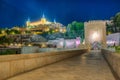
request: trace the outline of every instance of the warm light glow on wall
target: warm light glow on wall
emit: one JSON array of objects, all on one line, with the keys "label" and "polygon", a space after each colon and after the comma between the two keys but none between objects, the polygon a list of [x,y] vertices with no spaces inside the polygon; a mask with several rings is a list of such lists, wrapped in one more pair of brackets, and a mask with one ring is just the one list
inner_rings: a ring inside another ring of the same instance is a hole
[{"label": "warm light glow on wall", "polygon": [[47,28],[45,30],[46,32],[50,30],[51,29]]},{"label": "warm light glow on wall", "polygon": [[93,41],[94,40],[97,40],[98,38],[98,33],[96,32],[94,32],[92,36]]},{"label": "warm light glow on wall", "polygon": [[6,31],[2,30],[2,34],[6,33],[4,32]]},{"label": "warm light glow on wall", "polygon": [[43,43],[41,47],[44,48],[46,47],[46,44]]},{"label": "warm light glow on wall", "polygon": [[58,32],[58,29],[55,29],[56,32]]},{"label": "warm light glow on wall", "polygon": [[92,43],[96,41],[99,42],[101,41],[101,36],[98,31],[95,31],[90,34],[92,35],[88,37],[90,37],[90,42]]}]

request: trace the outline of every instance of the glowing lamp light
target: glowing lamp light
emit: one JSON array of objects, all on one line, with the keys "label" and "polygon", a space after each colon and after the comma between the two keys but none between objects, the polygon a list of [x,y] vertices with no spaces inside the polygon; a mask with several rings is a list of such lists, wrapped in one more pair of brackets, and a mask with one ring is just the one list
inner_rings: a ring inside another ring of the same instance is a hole
[{"label": "glowing lamp light", "polygon": [[13,46],[13,43],[9,44],[12,46]]},{"label": "glowing lamp light", "polygon": [[46,31],[49,31],[51,29],[47,28],[46,27]]},{"label": "glowing lamp light", "polygon": [[46,46],[46,44],[42,44],[42,46],[40,47],[45,48]]},{"label": "glowing lamp light", "polygon": [[19,43],[18,46],[21,47],[23,45]]},{"label": "glowing lamp light", "polygon": [[94,32],[92,36],[92,40],[94,41],[98,41],[99,36],[97,32]]},{"label": "glowing lamp light", "polygon": [[63,33],[67,32],[66,31],[66,29],[63,29]]},{"label": "glowing lamp light", "polygon": [[28,44],[28,46],[33,46],[30,44]]},{"label": "glowing lamp light", "polygon": [[17,46],[17,43],[13,44],[16,46]]},{"label": "glowing lamp light", "polygon": [[63,30],[64,29],[60,28],[60,32],[63,32]]},{"label": "glowing lamp light", "polygon": [[2,34],[6,33],[4,32],[6,31],[2,30]]},{"label": "glowing lamp light", "polygon": [[55,29],[56,32],[58,32],[58,29]]}]

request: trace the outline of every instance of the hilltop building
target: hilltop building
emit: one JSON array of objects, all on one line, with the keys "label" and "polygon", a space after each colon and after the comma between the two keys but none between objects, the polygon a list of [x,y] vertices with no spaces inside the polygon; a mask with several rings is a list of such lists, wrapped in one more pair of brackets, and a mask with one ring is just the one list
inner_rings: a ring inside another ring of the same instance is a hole
[{"label": "hilltop building", "polygon": [[48,31],[58,32],[62,32],[62,33],[66,32],[66,27],[60,23],[59,23],[54,20],[54,22],[51,22],[46,19],[44,15],[44,13],[42,17],[40,20],[33,22],[29,21],[31,20],[29,18],[27,22],[26,20],[26,29],[31,31],[32,32],[37,34],[37,33],[50,32]]}]

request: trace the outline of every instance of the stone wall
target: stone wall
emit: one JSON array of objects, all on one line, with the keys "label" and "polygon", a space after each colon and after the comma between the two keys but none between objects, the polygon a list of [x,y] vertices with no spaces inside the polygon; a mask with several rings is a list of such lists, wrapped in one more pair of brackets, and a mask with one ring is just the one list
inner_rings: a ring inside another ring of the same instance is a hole
[{"label": "stone wall", "polygon": [[120,54],[118,53],[113,52],[108,50],[102,49],[102,51],[101,51],[103,54],[106,60],[107,60],[114,72],[120,80]]},{"label": "stone wall", "polygon": [[85,44],[89,44],[91,48],[93,46],[90,44],[94,44],[92,43],[97,42],[101,43],[101,47],[103,48],[106,47],[106,42],[105,44],[106,40],[106,22],[108,21],[100,20],[91,20],[93,21],[89,21],[84,23],[85,37]]},{"label": "stone wall", "polygon": [[[34,53],[47,52],[52,52],[50,51],[54,52],[52,51],[58,51],[69,50],[76,49],[74,48],[40,48],[36,46],[26,46],[21,48],[21,53],[24,54]],[[87,49],[84,47],[82,48],[78,47],[80,48],[75,48],[78,49]]]},{"label": "stone wall", "polygon": [[34,53],[38,53],[39,51],[39,47],[35,46],[26,46],[21,48],[21,53],[24,54]]},{"label": "stone wall", "polygon": [[41,67],[55,62],[62,60],[66,58],[72,57],[76,55],[79,55],[88,51],[86,49],[78,50],[79,49],[75,50],[64,51],[54,52],[44,53],[28,54],[24,54],[10,55],[6,55],[0,56],[0,80],[2,80],[13,76],[24,72],[29,71],[33,69]]}]

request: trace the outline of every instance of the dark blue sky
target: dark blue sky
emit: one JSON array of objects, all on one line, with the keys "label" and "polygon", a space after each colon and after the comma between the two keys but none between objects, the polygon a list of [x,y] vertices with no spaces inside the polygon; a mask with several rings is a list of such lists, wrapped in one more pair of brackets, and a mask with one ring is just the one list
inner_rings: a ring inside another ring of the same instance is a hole
[{"label": "dark blue sky", "polygon": [[47,19],[51,21],[53,21],[54,17],[56,20],[57,21],[63,23],[64,25],[68,25],[66,24],[70,23],[75,20],[78,21],[85,21],[98,19],[103,20],[110,19],[110,17],[114,16],[116,13],[120,11],[120,0],[0,0],[0,27],[11,27],[16,25],[20,25],[20,26],[24,25],[28,17],[32,20],[30,21],[35,21],[40,19],[43,13],[44,13]]}]

